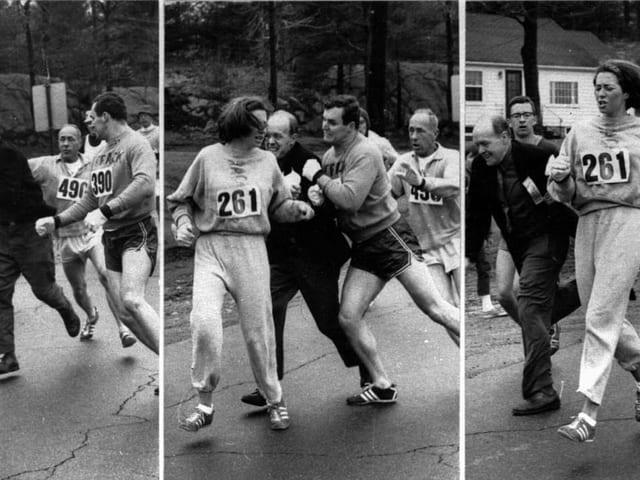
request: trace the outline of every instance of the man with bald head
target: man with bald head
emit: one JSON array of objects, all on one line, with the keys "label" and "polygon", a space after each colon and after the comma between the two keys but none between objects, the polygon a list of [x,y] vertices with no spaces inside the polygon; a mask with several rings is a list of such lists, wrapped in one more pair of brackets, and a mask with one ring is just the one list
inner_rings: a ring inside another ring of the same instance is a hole
[{"label": "man with bald head", "polygon": [[[75,300],[88,316],[80,335],[81,340],[92,339],[99,314],[88,293],[85,275],[87,259],[91,261],[105,290],[107,302],[117,324],[121,341],[123,347],[131,347],[137,340],[119,318],[127,313],[118,310],[114,298],[115,294],[109,285],[106,273],[104,251],[101,239],[102,229],[93,232],[81,221],[58,229],[55,233],[56,243],[65,274],[72,288]],[[63,211],[82,197],[90,181],[90,163],[80,152],[82,137],[79,128],[72,124],[66,124],[59,130],[58,138],[59,154],[29,159],[29,165],[35,180],[41,187],[45,202],[59,213]]]},{"label": "man with bald head", "polygon": [[434,281],[447,301],[453,305],[459,305],[459,293],[460,277],[459,273],[461,245],[460,228],[460,152],[441,146],[436,140],[438,136],[438,118],[431,109],[417,109],[410,119],[408,129],[412,151],[401,155],[388,172],[393,195],[397,198],[404,196],[408,202],[409,213],[407,220],[418,239],[424,260]]},{"label": "man with bald head", "polygon": [[[307,222],[280,224],[273,221],[267,243],[271,276],[271,291],[275,329],[277,369],[279,380],[284,377],[284,329],[287,306],[297,292],[301,293],[320,331],[333,342],[346,367],[360,366],[360,384],[370,382],[369,374],[358,358],[339,322],[338,280],[340,269],[349,256],[349,246],[336,226],[334,206],[326,200],[322,205],[314,207],[315,217]],[[298,123],[295,115],[279,109],[270,116],[267,126],[266,147],[275,155],[293,198],[309,202],[308,191],[312,183],[301,175],[306,160],[318,157],[298,143]],[[259,391],[256,390],[240,399],[245,403],[257,406],[265,406],[266,402]]]},{"label": "man with bald head", "polygon": [[562,287],[557,287],[558,277],[568,251],[570,230],[575,229],[575,215],[565,206],[552,200],[546,190],[545,167],[549,156],[548,152],[534,145],[512,141],[507,120],[498,116],[482,118],[473,128],[473,141],[479,152],[472,164],[468,196],[467,254],[473,259],[488,234],[492,216],[502,233],[520,276],[520,288],[517,300],[519,322],[522,329],[525,359],[522,386],[524,401],[512,410],[513,415],[530,415],[560,408],[560,398],[554,389],[551,374],[549,331],[550,325],[577,308],[580,304],[574,282]]}]

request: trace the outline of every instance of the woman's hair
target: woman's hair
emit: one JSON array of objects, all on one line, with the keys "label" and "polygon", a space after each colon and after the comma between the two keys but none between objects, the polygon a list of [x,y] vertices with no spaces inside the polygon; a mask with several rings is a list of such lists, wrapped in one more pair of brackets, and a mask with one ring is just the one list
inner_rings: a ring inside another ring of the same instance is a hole
[{"label": "woman's hair", "polygon": [[370,119],[368,113],[365,109],[361,108],[360,107],[359,112],[360,117],[364,119],[366,128],[365,131],[365,136],[368,136],[369,131],[370,127]]},{"label": "woman's hair", "polygon": [[623,92],[630,95],[626,102],[626,108],[634,107],[636,110],[640,109],[640,67],[634,63],[624,60],[612,59],[604,62],[597,69],[593,81],[595,86],[596,77],[599,73],[608,72],[615,75]]},{"label": "woman's hair", "polygon": [[232,99],[224,106],[218,120],[218,130],[220,141],[226,143],[236,139],[248,136],[253,128],[261,129],[265,128],[251,112],[258,110],[268,110],[264,101],[258,97],[243,96]]}]

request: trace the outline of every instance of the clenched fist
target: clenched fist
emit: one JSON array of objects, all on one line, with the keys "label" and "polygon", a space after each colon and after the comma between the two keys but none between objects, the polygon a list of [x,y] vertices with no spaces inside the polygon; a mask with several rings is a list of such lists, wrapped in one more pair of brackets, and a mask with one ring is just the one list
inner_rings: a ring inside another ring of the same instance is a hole
[{"label": "clenched fist", "polygon": [[190,220],[186,218],[181,218],[179,221],[179,225],[172,224],[171,227],[174,238],[178,244],[178,245],[186,247],[191,247],[194,242],[196,237]]},{"label": "clenched fist", "polygon": [[54,217],[50,216],[49,217],[45,217],[37,219],[35,223],[35,230],[39,236],[43,237],[55,231],[55,224]]},{"label": "clenched fist", "polygon": [[104,215],[99,209],[95,209],[87,214],[84,220],[85,225],[93,232],[95,232],[100,229],[107,220],[107,219]]},{"label": "clenched fist", "polygon": [[308,190],[307,195],[311,204],[315,207],[319,207],[323,204],[325,199],[324,195],[320,186],[316,184],[311,186]]},{"label": "clenched fist", "polygon": [[561,182],[566,179],[569,175],[571,170],[571,166],[569,157],[565,156],[558,155],[557,157],[550,156],[547,165],[546,169],[548,174],[553,181],[557,182]]}]

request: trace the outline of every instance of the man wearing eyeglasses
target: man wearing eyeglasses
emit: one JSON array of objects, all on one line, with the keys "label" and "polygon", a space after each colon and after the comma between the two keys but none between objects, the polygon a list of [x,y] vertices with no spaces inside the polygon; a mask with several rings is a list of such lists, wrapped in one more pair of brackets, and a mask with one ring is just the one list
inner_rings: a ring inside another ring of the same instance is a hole
[{"label": "man wearing eyeglasses", "polygon": [[[558,154],[558,146],[534,132],[534,128],[537,123],[537,116],[533,100],[527,96],[515,96],[510,99],[507,109],[509,125],[513,134],[514,139],[518,142],[537,146],[547,152],[547,156]],[[499,244],[496,259],[496,280],[498,301],[502,307],[515,321],[520,324],[517,311],[518,278],[513,260],[505,242],[501,237]],[[560,342],[560,326],[556,324],[550,328],[550,340],[551,356],[558,351]]]},{"label": "man wearing eyeglasses", "polygon": [[541,135],[535,134],[534,128],[537,123],[537,116],[533,100],[527,96],[515,96],[509,101],[507,110],[509,117],[509,124],[512,130],[515,140],[524,143],[535,145],[545,150],[549,151],[550,154],[557,155],[558,151],[558,147],[553,143],[543,138]]}]

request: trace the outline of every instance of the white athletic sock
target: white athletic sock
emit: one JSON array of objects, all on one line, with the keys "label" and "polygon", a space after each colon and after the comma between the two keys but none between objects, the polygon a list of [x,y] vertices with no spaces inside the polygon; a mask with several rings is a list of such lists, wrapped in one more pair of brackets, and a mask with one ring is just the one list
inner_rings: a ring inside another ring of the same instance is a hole
[{"label": "white athletic sock", "polygon": [[584,421],[589,425],[592,427],[595,427],[597,422],[589,416],[586,414],[582,412],[581,411],[578,415],[578,418],[583,420]]},{"label": "white athletic sock", "polygon": [[208,406],[203,404],[199,404],[196,408],[206,414],[209,415],[213,412],[213,405]]},{"label": "white athletic sock", "polygon": [[481,297],[482,305],[482,310],[485,311],[492,310],[493,306],[490,295],[485,295]]}]

